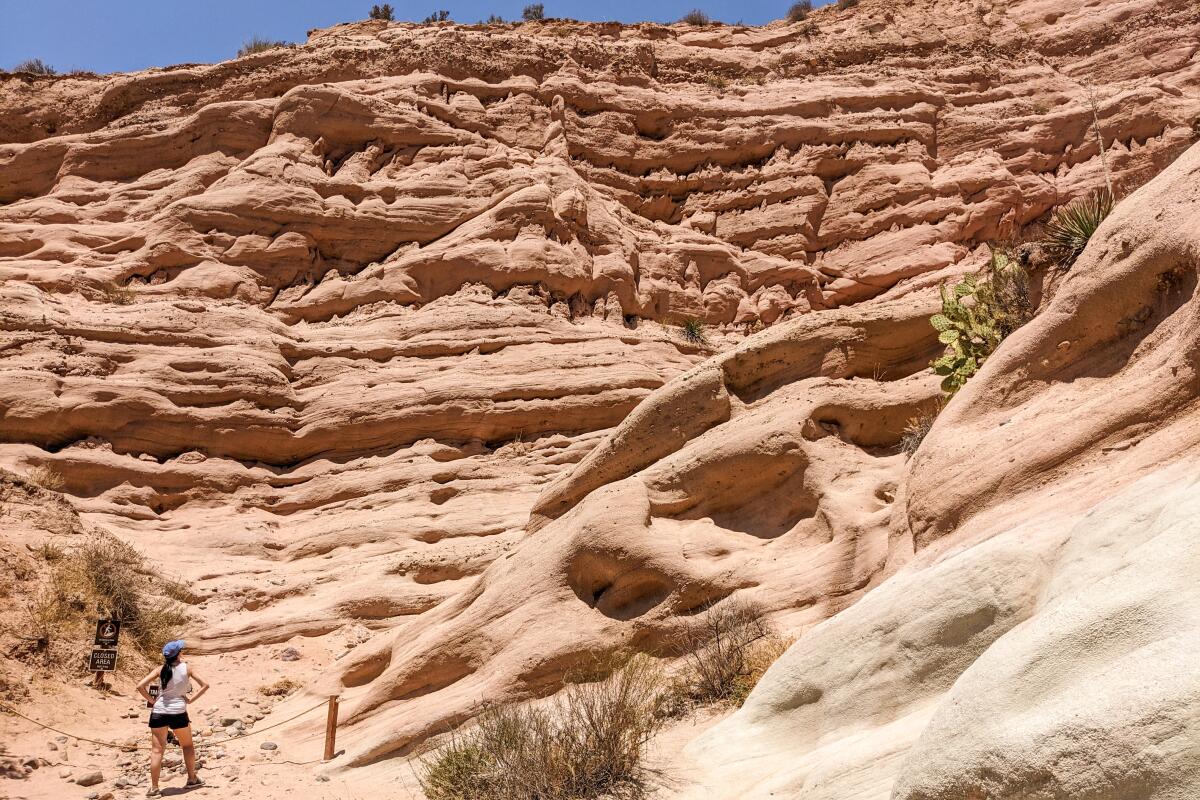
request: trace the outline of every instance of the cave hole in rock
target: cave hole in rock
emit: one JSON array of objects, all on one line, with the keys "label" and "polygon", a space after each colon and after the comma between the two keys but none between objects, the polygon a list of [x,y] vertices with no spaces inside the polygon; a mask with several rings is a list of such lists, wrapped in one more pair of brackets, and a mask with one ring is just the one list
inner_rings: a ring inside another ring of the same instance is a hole
[{"label": "cave hole in rock", "polygon": [[652,567],[627,558],[621,558],[602,552],[587,551],[577,554],[567,568],[567,581],[579,599],[612,619],[627,621],[643,615],[666,600],[676,586],[671,577]]}]

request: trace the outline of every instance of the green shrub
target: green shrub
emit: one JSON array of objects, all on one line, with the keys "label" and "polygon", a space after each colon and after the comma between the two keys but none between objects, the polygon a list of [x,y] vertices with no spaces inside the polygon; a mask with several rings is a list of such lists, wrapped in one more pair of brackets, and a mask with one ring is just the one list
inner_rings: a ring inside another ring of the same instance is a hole
[{"label": "green shrub", "polygon": [[470,730],[452,735],[450,742],[419,766],[419,780],[429,800],[598,800],[602,798],[639,798],[645,793],[647,774],[642,762],[644,747],[661,724],[662,680],[659,672],[646,657],[635,657],[606,677],[596,681],[568,684],[556,698],[544,704],[493,708],[484,712]]},{"label": "green shrub", "polygon": [[369,18],[375,20],[394,21],[394,9],[390,4],[386,3],[379,5],[373,5],[369,13]]},{"label": "green shrub", "polygon": [[522,19],[525,21],[539,21],[545,19],[544,10],[544,4],[540,3],[526,5],[522,11]]},{"label": "green shrub", "polygon": [[277,48],[289,46],[287,42],[270,40],[255,36],[244,43],[239,49],[236,56],[239,58]]},{"label": "green shrub", "polygon": [[683,16],[679,21],[683,23],[694,26],[706,26],[712,23],[711,19],[704,11],[697,9],[693,9]]},{"label": "green shrub", "polygon": [[491,25],[495,25],[506,24],[506,22],[501,16],[494,14],[490,14],[486,21],[486,24]]},{"label": "green shrub", "polygon": [[442,9],[444,10],[438,10],[429,15],[422,20],[422,24],[431,24],[441,22],[448,21],[450,17],[449,11]]},{"label": "green shrub", "polygon": [[808,14],[812,12],[813,8],[811,0],[798,0],[789,7],[787,15],[787,19],[793,23],[802,21],[807,18]]},{"label": "green shrub", "polygon": [[1028,277],[1024,270],[1003,251],[994,250],[986,274],[970,274],[948,291],[945,285],[941,286],[942,312],[931,317],[930,323],[939,333],[939,341],[947,346],[945,353],[931,364],[935,373],[944,377],[940,388],[949,395],[956,393],[996,349],[1001,341],[1031,318],[1034,310],[1030,301]]},{"label": "green shrub", "polygon": [[708,343],[708,341],[703,322],[697,319],[691,318],[685,320],[680,329],[680,335],[686,341],[693,344],[703,345]]},{"label": "green shrub", "polygon": [[1114,202],[1112,196],[1106,191],[1101,191],[1058,208],[1044,228],[1043,247],[1061,268],[1070,268],[1086,246],[1091,237],[1113,208]]},{"label": "green shrub", "polygon": [[51,76],[57,74],[57,70],[44,62],[39,58],[34,58],[22,62],[13,67],[13,72],[26,72],[38,75]]}]

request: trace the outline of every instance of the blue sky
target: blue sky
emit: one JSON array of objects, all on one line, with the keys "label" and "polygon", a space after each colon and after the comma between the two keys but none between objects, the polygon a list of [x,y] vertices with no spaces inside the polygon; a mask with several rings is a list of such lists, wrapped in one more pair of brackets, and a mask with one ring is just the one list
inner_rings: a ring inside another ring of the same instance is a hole
[{"label": "blue sky", "polygon": [[[7,69],[26,59],[39,58],[61,71],[81,69],[103,72],[124,71],[189,62],[213,62],[232,57],[245,39],[255,36],[302,43],[309,29],[366,18],[372,3],[355,0],[0,0],[0,68]],[[613,0],[604,4],[579,0],[543,0],[546,15],[592,20],[673,21],[692,8],[700,8],[715,19],[757,25],[783,16],[791,0],[664,0],[651,4],[637,0]],[[437,8],[449,9],[454,20],[473,23],[495,12],[506,19],[518,18],[527,0],[403,0],[393,3],[397,19],[420,20]]]}]

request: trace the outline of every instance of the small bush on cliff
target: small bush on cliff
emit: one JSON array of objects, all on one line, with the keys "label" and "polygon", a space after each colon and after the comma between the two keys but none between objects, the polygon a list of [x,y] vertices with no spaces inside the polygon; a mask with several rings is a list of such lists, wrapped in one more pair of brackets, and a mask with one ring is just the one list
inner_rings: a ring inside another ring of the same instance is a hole
[{"label": "small bush on cliff", "polygon": [[522,11],[522,19],[525,21],[540,21],[545,19],[544,8],[544,4],[540,3],[526,5]]},{"label": "small bush on cliff", "polygon": [[244,43],[239,49],[236,56],[239,58],[277,48],[289,46],[287,42],[270,40],[255,36]]},{"label": "small bush on cliff", "polygon": [[837,5],[839,9],[843,10],[857,6],[860,0],[837,0]]},{"label": "small bush on cliff", "polygon": [[788,21],[795,23],[805,20],[812,11],[813,7],[811,0],[798,0],[790,6],[788,10],[787,17]]},{"label": "small bush on cliff", "polygon": [[28,470],[27,474],[28,480],[44,489],[52,491],[62,491],[65,485],[65,481],[60,473],[52,467],[44,465],[39,465]]},{"label": "small bush on cliff", "polygon": [[438,10],[424,18],[421,24],[430,24],[448,21],[450,18],[450,12],[447,10],[441,9],[443,10]]},{"label": "small bush on cliff", "polygon": [[389,3],[373,5],[369,13],[369,18],[375,20],[394,21],[394,9]]},{"label": "small bush on cliff", "polygon": [[685,320],[680,329],[680,336],[689,343],[701,345],[707,344],[708,341],[703,322],[697,319],[690,318]]},{"label": "small bush on cliff", "polygon": [[596,800],[600,798],[639,798],[646,792],[647,776],[642,761],[644,747],[661,723],[661,676],[646,657],[637,657],[599,681],[568,684],[556,699],[544,704],[500,707],[483,712],[472,729],[453,736],[449,743],[420,765],[420,784],[429,800]]},{"label": "small bush on cliff", "polygon": [[768,667],[786,650],[790,643],[777,636],[756,605],[731,600],[720,603],[706,611],[699,627],[684,637],[679,644],[684,653],[684,668],[673,682],[663,712],[669,716],[680,716],[693,706],[721,702],[728,702],[741,706]]},{"label": "small bush on cliff", "polygon": [[932,410],[919,412],[916,416],[909,419],[900,441],[900,448],[907,458],[912,458],[931,429],[943,405],[939,402]]},{"label": "small bush on cliff", "polygon": [[13,67],[13,72],[26,72],[39,75],[51,76],[57,74],[57,70],[39,58],[35,58],[21,62]]},{"label": "small bush on cliff", "polygon": [[706,26],[712,23],[711,18],[704,11],[697,9],[693,9],[683,16],[679,21],[689,25],[698,26]]},{"label": "small bush on cliff", "polygon": [[1056,210],[1044,229],[1043,247],[1061,268],[1070,268],[1085,248],[1091,237],[1110,213],[1114,205],[1113,196],[1106,191],[1101,191],[1072,202]]},{"label": "small bush on cliff", "polygon": [[1034,316],[1027,273],[1002,250],[993,250],[989,266],[985,273],[968,275],[951,289],[941,285],[942,311],[931,318],[930,323],[939,333],[939,341],[947,346],[945,353],[932,363],[935,373],[944,377],[940,388],[949,395],[956,393],[996,349],[1000,342]]}]

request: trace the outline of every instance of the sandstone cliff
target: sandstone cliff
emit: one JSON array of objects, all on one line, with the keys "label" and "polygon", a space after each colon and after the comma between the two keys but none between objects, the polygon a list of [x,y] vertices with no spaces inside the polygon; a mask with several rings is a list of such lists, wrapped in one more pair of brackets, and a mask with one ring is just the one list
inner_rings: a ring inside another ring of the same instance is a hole
[{"label": "sandstone cliff", "polygon": [[[1134,641],[1117,630],[1079,637],[1112,645],[1073,657],[1060,639],[1105,613],[1070,608],[1125,597],[1132,616],[1196,575],[1169,511],[1186,519],[1193,382],[1188,328],[1197,252],[1196,150],[1124,202],[1039,319],[1007,344],[949,407],[911,463],[896,449],[905,422],[939,395],[927,362],[941,349],[929,324],[939,282],[981,264],[987,242],[1017,235],[1055,206],[1105,184],[1105,167],[1123,194],[1148,183],[1200,137],[1200,9],[1187,0],[863,3],[761,28],[543,23],[509,26],[350,24],[311,33],[307,43],[226,62],[109,76],[0,76],[0,466],[54,469],[82,520],[120,534],[196,587],[199,651],[213,655],[257,654],[300,636],[331,645],[312,693],[343,691],[343,765],[364,767],[399,757],[489,703],[553,692],[566,669],[619,647],[651,648],[694,623],[696,611],[730,598],[754,599],[802,638],[741,712],[691,751],[704,765],[695,796],[742,795],[735,775],[755,764],[758,795],[921,798],[1014,797],[1037,780],[1075,798],[1125,796],[1099,778],[1039,778],[1073,741],[1054,679],[1088,669],[1117,674]],[[1171,730],[1145,735],[1175,755],[1127,762],[1162,798],[1191,796],[1178,774],[1198,756],[1173,737],[1196,732],[1195,719],[1147,710]],[[1186,663],[1185,590],[1145,636],[1171,666]],[[1116,522],[1097,535],[1086,520],[1111,513],[1123,521],[1158,516],[1125,538]],[[1094,736],[1139,722],[1118,709],[1094,712]],[[963,722],[990,713],[1013,740],[1007,748]],[[1044,694],[1024,696],[1021,682],[1050,649]],[[1161,709],[1195,696],[1195,681],[1162,685]],[[1133,587],[1161,560],[1172,576],[1138,596]],[[373,635],[341,657],[339,637],[364,625]],[[988,775],[996,758],[1023,770],[1011,785]],[[691,318],[706,324],[707,341],[688,341],[676,327]],[[313,734],[315,722],[293,726],[295,742]],[[1139,693],[1096,680],[1133,704]]]}]

